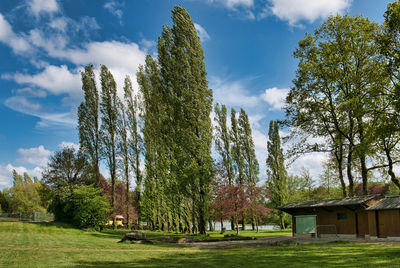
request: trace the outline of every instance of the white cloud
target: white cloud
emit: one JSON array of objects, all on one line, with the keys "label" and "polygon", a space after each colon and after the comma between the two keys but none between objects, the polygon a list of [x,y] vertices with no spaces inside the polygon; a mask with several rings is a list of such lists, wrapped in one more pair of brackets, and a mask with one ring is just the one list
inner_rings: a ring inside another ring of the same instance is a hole
[{"label": "white cloud", "polygon": [[56,29],[62,32],[65,32],[67,28],[68,24],[68,20],[64,17],[58,17],[50,22],[49,25],[51,28]]},{"label": "white cloud", "polygon": [[269,0],[271,4],[270,9],[271,12],[280,19],[283,20],[288,21],[289,25],[294,26],[301,21],[307,21],[311,23],[320,18],[324,19],[331,15],[335,15],[343,12],[350,7],[352,0]]},{"label": "white cloud", "polygon": [[35,16],[39,16],[42,13],[53,13],[58,11],[60,9],[56,0],[30,0],[28,3],[30,10]]},{"label": "white cloud", "polygon": [[15,96],[7,99],[4,104],[9,108],[15,111],[32,116],[37,117],[40,119],[37,126],[41,127],[52,126],[65,126],[72,127],[76,126],[76,120],[75,113],[69,112],[61,113],[49,112],[43,111],[42,106],[39,104],[33,102],[22,96]]},{"label": "white cloud", "polygon": [[220,103],[224,104],[228,106],[237,106],[246,108],[249,107],[253,107],[259,103],[259,98],[256,96],[252,96],[245,87],[241,81],[229,81],[223,80],[217,77],[210,77],[210,86],[213,90],[214,97],[214,101]]},{"label": "white cloud", "polygon": [[121,24],[122,15],[123,17],[123,12],[121,8],[124,6],[124,3],[120,3],[114,0],[110,0],[112,1],[109,1],[104,4],[104,8],[108,10],[111,14],[115,15],[120,21]]},{"label": "white cloud", "polygon": [[29,176],[41,178],[41,173],[42,175],[43,169],[40,167],[36,167],[32,169],[28,169],[22,166],[13,166],[12,164],[8,164],[4,166],[0,165],[0,189],[7,187],[11,187],[12,185],[12,171],[15,169],[17,173],[21,174],[21,175],[25,172],[27,172]]},{"label": "white cloud", "polygon": [[23,36],[19,35],[18,35],[13,31],[11,26],[1,13],[0,14],[0,42],[4,43],[11,47],[12,48],[14,53],[19,54],[25,53],[31,50],[31,47],[29,43],[25,40]]},{"label": "white cloud", "polygon": [[227,8],[230,9],[234,9],[238,7],[253,7],[254,5],[254,1],[252,0],[208,0],[209,2],[214,3],[214,2],[217,3],[221,4]]},{"label": "white cloud", "polygon": [[42,106],[39,103],[33,102],[26,98],[22,96],[14,96],[7,99],[6,98],[5,104],[6,106],[18,111],[18,110],[29,109],[27,110],[37,111],[41,110]]},{"label": "white cloud", "polygon": [[12,75],[8,74],[6,75],[2,75],[2,79],[11,79],[20,84],[26,84],[35,86],[46,90],[54,95],[58,95],[67,93],[71,95],[76,95],[81,93],[81,87],[80,74],[76,71],[73,73],[69,71],[66,65],[57,66],[49,65],[41,72],[33,75],[17,73]]},{"label": "white cloud", "polygon": [[26,149],[22,148],[18,149],[18,153],[19,153],[21,157],[17,159],[17,163],[18,162],[22,164],[31,164],[36,165],[41,167],[45,167],[47,165],[48,159],[52,152],[46,149],[45,149],[43,145],[39,145],[41,146]]},{"label": "white cloud", "polygon": [[310,171],[310,175],[315,179],[319,178],[320,174],[322,174],[324,166],[324,163],[329,160],[329,157],[327,153],[310,153],[303,156],[299,157],[296,161],[292,163],[288,169],[288,171],[294,174],[299,175],[302,168],[304,168]]},{"label": "white cloud", "polygon": [[78,151],[80,147],[80,145],[72,142],[68,142],[62,141],[58,146],[59,149],[62,149],[67,147],[68,148],[72,148],[76,150],[74,151]]},{"label": "white cloud", "polygon": [[31,87],[25,87],[27,88],[22,88],[15,90],[15,93],[19,95],[38,98],[43,98],[47,96],[47,94],[46,92],[42,90],[38,90],[30,88]]},{"label": "white cloud", "polygon": [[198,34],[201,41],[202,42],[204,42],[210,40],[210,37],[206,30],[200,25],[196,23],[194,23],[195,28],[197,32],[197,34]]},{"label": "white cloud", "polygon": [[275,87],[267,89],[266,89],[264,93],[260,97],[271,106],[270,110],[278,110],[283,108],[285,104],[285,99],[288,93],[289,93],[289,89],[279,89]]}]

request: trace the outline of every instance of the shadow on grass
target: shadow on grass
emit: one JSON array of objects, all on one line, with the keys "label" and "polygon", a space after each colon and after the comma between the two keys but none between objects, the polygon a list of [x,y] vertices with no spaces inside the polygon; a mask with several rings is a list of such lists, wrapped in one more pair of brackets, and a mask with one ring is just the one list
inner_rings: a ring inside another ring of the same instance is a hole
[{"label": "shadow on grass", "polygon": [[61,222],[53,221],[55,222],[30,222],[27,224],[38,225],[36,226],[47,227],[52,227],[68,229],[77,229],[76,227],[69,223]]},{"label": "shadow on grass", "polygon": [[346,267],[368,267],[376,265],[393,267],[398,265],[400,258],[400,248],[392,249],[389,247],[375,250],[371,249],[364,251],[362,247],[337,247],[333,246],[327,249],[303,247],[268,247],[253,249],[239,250],[201,250],[200,252],[146,253],[138,253],[137,257],[132,257],[132,260],[98,261],[81,261],[76,263],[76,267],[192,267],[285,267]]}]

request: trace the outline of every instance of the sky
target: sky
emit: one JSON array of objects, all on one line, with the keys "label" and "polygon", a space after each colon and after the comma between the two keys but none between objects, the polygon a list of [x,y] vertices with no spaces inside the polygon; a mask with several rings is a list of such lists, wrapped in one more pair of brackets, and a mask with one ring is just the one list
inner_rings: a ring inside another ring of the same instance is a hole
[{"label": "sky", "polygon": [[[361,15],[379,23],[383,23],[383,15],[389,2],[385,0],[190,0],[182,1],[162,0],[62,0],[0,0],[0,189],[11,186],[13,169],[40,177],[50,155],[65,146],[79,147],[76,110],[83,98],[79,73],[87,64],[94,64],[97,77],[101,63],[105,64],[113,73],[121,97],[124,76],[130,75],[137,91],[136,74],[139,65],[144,63],[146,54],[156,55],[156,43],[164,24],[171,24],[171,11],[175,5],[180,5],[189,12],[202,42],[209,84],[214,93],[214,102],[226,104],[228,108],[245,109],[250,118],[257,157],[260,164],[260,179],[264,180],[268,124],[271,120],[284,119],[284,99],[292,84],[297,66],[293,53],[305,33],[312,33],[330,15],[340,14]],[[288,167],[290,172],[298,173],[304,168],[309,170],[314,179],[318,178],[327,156],[320,152],[301,157]],[[102,164],[101,171],[107,176],[106,166]],[[282,129],[282,136],[288,134]]]}]

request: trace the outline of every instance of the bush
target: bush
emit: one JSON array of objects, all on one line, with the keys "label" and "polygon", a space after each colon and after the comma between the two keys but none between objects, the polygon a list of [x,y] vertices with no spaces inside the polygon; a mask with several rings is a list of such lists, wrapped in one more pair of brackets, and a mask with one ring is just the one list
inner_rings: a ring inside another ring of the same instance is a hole
[{"label": "bush", "polygon": [[97,229],[104,224],[107,218],[107,214],[109,211],[108,204],[103,196],[101,195],[102,189],[91,186],[80,186],[80,188],[74,189],[71,197],[64,208],[64,210],[70,212],[72,215],[72,223],[76,226],[82,228],[93,228]]}]

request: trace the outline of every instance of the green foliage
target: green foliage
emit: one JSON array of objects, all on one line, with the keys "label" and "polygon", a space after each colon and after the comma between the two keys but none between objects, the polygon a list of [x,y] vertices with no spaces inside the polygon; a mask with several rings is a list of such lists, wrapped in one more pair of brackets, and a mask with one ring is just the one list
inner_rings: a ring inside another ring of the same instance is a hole
[{"label": "green foliage", "polygon": [[257,158],[256,159],[254,144],[252,136],[252,132],[248,117],[243,108],[240,111],[238,123],[239,129],[239,140],[241,151],[241,155],[243,155],[243,168],[245,181],[251,184],[256,185],[259,181],[258,175],[259,173],[259,166]]},{"label": "green foliage", "polygon": [[[273,208],[286,204],[288,200],[289,196],[287,182],[287,172],[285,166],[283,152],[280,139],[278,123],[277,121],[270,121],[268,136],[267,151],[268,149],[268,156],[266,160],[267,170],[267,175],[266,186],[269,192],[269,197],[270,203]],[[281,228],[285,228],[285,219],[286,215],[281,211],[273,210],[272,213],[275,213],[279,216]]]},{"label": "green foliage", "polygon": [[97,184],[100,180],[99,161],[100,161],[99,120],[99,93],[96,84],[96,79],[93,70],[93,65],[91,65],[86,66],[84,72],[81,73],[82,87],[84,94],[84,101],[78,106],[78,125],[80,145],[80,150],[89,160],[92,167],[91,171]]},{"label": "green foliage", "polygon": [[116,84],[112,74],[105,65],[101,65],[101,71],[100,75],[101,81],[101,95],[100,100],[101,126],[100,130],[101,144],[101,154],[106,160],[107,166],[108,166],[111,178],[111,206],[114,207],[116,178],[117,166],[117,162],[116,158],[117,154],[116,150],[117,146],[117,123],[119,116],[119,112],[118,108],[120,101],[117,94]]},{"label": "green foliage", "polygon": [[377,101],[382,92],[388,85],[388,78],[385,74],[384,64],[380,56],[376,40],[382,29],[376,24],[360,16],[353,17],[339,15],[330,17],[312,34],[307,34],[303,40],[299,41],[299,46],[293,55],[299,60],[298,67],[294,81],[295,86],[290,90],[287,101],[286,113],[291,126],[302,130],[306,137],[329,137],[328,142],[311,146],[305,151],[331,151],[337,164],[338,172],[345,194],[344,183],[342,173],[344,157],[346,156],[347,176],[349,183],[349,196],[354,194],[353,164],[359,165],[365,194],[367,189],[368,175],[367,158],[376,154],[377,148],[371,145],[374,141],[374,127],[378,121],[373,107],[384,102]]},{"label": "green foliage", "polygon": [[108,204],[105,198],[101,195],[102,189],[92,186],[81,186],[75,189],[74,190],[69,200],[64,209],[66,211],[70,211],[72,215],[72,221],[74,225],[83,228],[98,228],[103,225],[106,221],[107,217],[107,213],[109,212]]},{"label": "green foliage", "polygon": [[221,106],[217,103],[214,108],[215,112],[215,118],[216,124],[215,128],[216,132],[215,139],[216,148],[222,159],[223,164],[227,173],[229,184],[233,184],[233,176],[234,176],[233,172],[232,153],[232,149],[230,133],[229,129],[227,125],[227,110],[225,105],[221,105]]},{"label": "green foliage", "polygon": [[3,205],[7,212],[12,212],[16,213],[21,212],[45,212],[48,205],[50,196],[49,196],[44,193],[47,192],[47,188],[42,182],[36,181],[34,182],[26,172],[22,176],[13,169],[13,186],[9,189],[4,189],[0,197],[0,205]]},{"label": "green foliage", "polygon": [[88,185],[97,181],[92,172],[90,164],[86,160],[84,156],[75,151],[74,147],[64,147],[64,148],[56,152],[50,157],[48,165],[44,172],[42,174],[44,183],[51,189],[56,190],[63,186],[70,186],[72,190],[73,186]]},{"label": "green foliage", "polygon": [[211,152],[212,130],[210,115],[212,108],[212,91],[208,88],[203,51],[193,23],[187,11],[181,7],[175,7],[172,12],[173,28],[165,26],[158,42],[158,63],[149,54],[146,58],[146,65],[141,67],[138,73],[138,81],[144,100],[143,106],[144,114],[144,138],[146,149],[145,157],[146,165],[145,191],[143,196],[147,218],[160,229],[169,226],[189,228],[196,225],[201,233],[205,233],[205,229],[208,218],[208,206],[211,180],[213,175]]},{"label": "green foliage", "polygon": [[244,177],[244,159],[240,142],[240,135],[238,123],[236,116],[236,112],[232,107],[231,112],[231,129],[232,151],[233,165],[236,181],[237,183],[242,184],[243,184],[245,180]]}]

